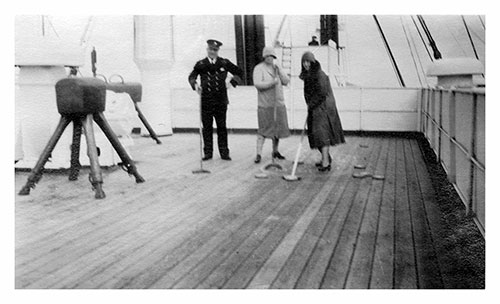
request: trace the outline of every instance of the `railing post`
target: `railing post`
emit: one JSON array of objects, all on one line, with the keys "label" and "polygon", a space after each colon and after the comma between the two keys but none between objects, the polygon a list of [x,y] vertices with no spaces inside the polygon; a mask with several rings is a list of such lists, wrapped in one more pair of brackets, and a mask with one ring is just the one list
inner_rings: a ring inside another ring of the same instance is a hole
[{"label": "railing post", "polygon": [[435,117],[435,90],[433,87],[431,90],[431,98],[429,110],[430,122],[431,127],[430,134],[430,139],[431,147],[436,154],[435,139],[436,132]]},{"label": "railing post", "polygon": [[438,113],[439,119],[438,138],[438,162],[441,163],[441,153],[442,147],[441,149],[442,143],[442,107],[443,91],[441,88],[439,91],[439,115]]},{"label": "railing post", "polygon": [[477,94],[473,92],[473,105],[472,114],[471,147],[471,151],[469,151],[470,171],[470,178],[469,201],[467,207],[467,215],[474,215],[475,210],[474,207],[474,189],[475,181],[474,183],[475,173],[475,166],[473,161],[476,157],[476,147],[477,125]]},{"label": "railing post", "polygon": [[425,111],[426,127],[426,131],[425,135],[428,140],[430,140],[429,127],[429,118],[430,112],[429,107],[432,91],[429,87],[427,90],[426,107]]},{"label": "railing post", "polygon": [[456,184],[456,143],[455,145],[456,135],[456,91],[451,91],[449,106],[449,131],[450,157],[450,166],[448,174],[448,178],[451,183]]},{"label": "railing post", "polygon": [[420,122],[421,120],[420,127],[420,132],[424,134],[424,138],[425,136],[425,101],[424,99],[427,93],[425,88],[422,88],[421,93],[421,97],[420,95],[421,100],[420,105]]}]

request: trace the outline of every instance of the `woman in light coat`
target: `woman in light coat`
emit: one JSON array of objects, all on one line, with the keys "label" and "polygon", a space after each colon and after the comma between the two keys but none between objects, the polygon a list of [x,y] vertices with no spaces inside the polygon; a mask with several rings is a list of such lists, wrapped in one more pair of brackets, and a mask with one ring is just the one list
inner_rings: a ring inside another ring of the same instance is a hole
[{"label": "woman in light coat", "polygon": [[309,52],[305,52],[302,58],[302,71],[299,77],[304,81],[304,96],[308,109],[308,117],[307,124],[309,144],[312,149],[317,149],[321,152],[322,156],[321,162],[316,164],[319,171],[329,171],[331,168],[331,157],[329,153],[330,146],[334,146],[345,142],[342,126],[338,113],[335,100],[329,78],[323,71],[320,64],[315,58],[313,53]]},{"label": "woman in light coat", "polygon": [[253,82],[258,92],[258,121],[257,144],[257,154],[254,162],[258,164],[261,160],[262,149],[266,138],[271,138],[273,143],[272,151],[272,158],[285,159],[278,151],[279,139],[290,136],[290,132],[288,127],[286,107],[284,102],[283,89],[283,85],[289,84],[289,78],[282,69],[274,62],[276,55],[273,48],[269,47],[264,47],[262,56],[264,60],[254,67],[253,74]]}]

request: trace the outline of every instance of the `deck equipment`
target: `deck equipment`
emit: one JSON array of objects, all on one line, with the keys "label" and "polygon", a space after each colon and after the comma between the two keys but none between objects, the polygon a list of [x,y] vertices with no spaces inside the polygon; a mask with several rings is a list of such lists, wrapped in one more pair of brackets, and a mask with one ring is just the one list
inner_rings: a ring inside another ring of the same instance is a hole
[{"label": "deck equipment", "polygon": [[107,121],[103,113],[105,109],[106,85],[102,80],[95,78],[80,78],[72,77],[59,80],[56,84],[57,107],[61,117],[57,127],[30,174],[24,187],[20,190],[19,195],[29,195],[31,190],[42,177],[44,167],[66,127],[73,121],[73,142],[71,146],[71,163],[69,180],[76,180],[81,166],[79,162],[81,133],[83,129],[87,142],[90,165],[89,180],[95,193],[95,199],[101,199],[106,198],[102,186],[103,180],[98,158],[98,149],[96,145],[93,128],[93,120],[99,126],[121,159],[121,167],[136,178],[136,183],[141,183],[145,181],[139,174],[131,158],[123,147]]},{"label": "deck equipment", "polygon": [[302,146],[303,140],[305,136],[305,132],[307,125],[307,117],[306,120],[304,124],[304,128],[302,130],[299,144],[295,157],[292,169],[292,173],[289,175],[284,175],[282,178],[287,181],[298,181],[302,178],[295,175],[296,173],[297,166],[299,162],[299,159]]}]

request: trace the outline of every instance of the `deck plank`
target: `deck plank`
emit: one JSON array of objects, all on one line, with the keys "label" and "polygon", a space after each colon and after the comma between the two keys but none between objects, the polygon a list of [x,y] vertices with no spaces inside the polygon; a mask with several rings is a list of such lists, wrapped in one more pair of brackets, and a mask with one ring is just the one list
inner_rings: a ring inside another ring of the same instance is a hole
[{"label": "deck plank", "polygon": [[[377,234],[377,225],[379,221],[380,211],[380,206],[382,199],[382,192],[386,182],[372,179],[371,188],[367,200],[365,213],[363,217],[350,267],[345,285],[345,288],[365,289],[369,287],[370,277],[370,272],[365,270],[372,268],[374,252],[375,242]],[[384,175],[386,171],[387,159],[388,139],[381,139],[382,148],[381,149],[379,159],[373,172],[375,174]]]},{"label": "deck plank", "polygon": [[[325,198],[325,202],[314,218],[288,258],[272,283],[270,288],[282,288],[289,289],[294,287],[313,251],[332,215],[336,210],[340,204],[340,199],[344,193],[348,184],[354,182],[351,176],[352,170],[356,157],[357,148],[360,142],[358,138],[349,139],[350,149],[344,152],[348,154],[333,153],[333,164],[336,164],[335,170],[340,170],[340,166],[346,165],[346,169],[341,171],[338,180],[332,185],[332,189],[328,196]],[[347,154],[351,157],[346,157]]]},{"label": "deck plank", "polygon": [[[237,199],[246,202],[245,205],[240,206],[234,211],[233,218],[226,221],[213,222],[213,225],[206,225],[202,228],[203,232],[209,230],[214,230],[218,232],[210,238],[203,239],[203,235],[196,235],[185,244],[177,250],[168,254],[168,260],[163,260],[154,268],[159,271],[161,275],[153,281],[151,286],[155,288],[162,288],[169,287],[186,274],[195,266],[205,259],[207,254],[211,252],[222,242],[230,238],[235,231],[239,231],[248,218],[259,217],[265,214],[266,208],[272,208],[268,201],[279,193],[279,189],[272,183],[266,181],[262,181],[256,183],[242,195]],[[241,192],[242,190],[235,189],[236,192]],[[172,262],[178,259],[175,263]]]},{"label": "deck plank", "polygon": [[[361,180],[359,189],[351,203],[351,207],[342,230],[334,252],[330,260],[320,288],[345,288],[346,281],[351,267],[352,257],[357,248],[360,234],[360,230],[365,218],[368,203],[371,192],[374,185],[379,185],[380,181],[375,181],[370,178],[365,178]],[[377,140],[374,144],[373,151],[367,162],[366,172],[375,172],[380,159],[382,144],[381,140]]]},{"label": "deck plank", "polygon": [[[218,266],[211,270],[208,276],[195,287],[200,288],[221,288],[233,275],[233,274],[239,267],[259,246],[269,235],[273,236],[275,231],[283,231],[288,223],[292,213],[301,213],[305,207],[300,198],[300,193],[305,194],[312,195],[310,190],[318,191],[324,177],[317,175],[311,180],[307,180],[295,185],[290,185],[289,191],[280,192],[280,197],[285,197],[278,208],[273,212],[264,218],[253,218],[251,222],[258,222],[248,236],[244,238],[239,246],[234,249],[224,260],[214,264]],[[184,284],[179,284],[175,288],[185,288]]]},{"label": "deck plank", "polygon": [[[448,251],[443,246],[444,242],[441,235],[443,222],[442,223],[441,213],[435,199],[435,192],[433,187],[419,145],[418,141],[411,141],[411,149],[414,156],[416,175],[418,181],[419,191],[422,198],[422,211],[426,218],[427,225],[429,232],[429,237],[432,243],[433,248],[436,254],[436,263],[433,265],[438,268],[432,271],[439,271],[441,281],[437,283],[437,287],[442,286],[442,288],[451,288],[451,286],[458,286],[455,282],[450,281],[446,272],[451,262],[444,260],[444,252]],[[434,286],[430,286],[429,288],[434,288]]]},{"label": "deck plank", "polygon": [[385,178],[380,209],[378,225],[376,230],[377,232],[372,265],[371,270],[370,283],[369,288],[380,289],[389,289],[393,287],[394,238],[395,205],[395,193],[396,175],[395,171],[396,159],[396,141],[391,139],[388,146],[387,163],[385,174]]},{"label": "deck plank", "polygon": [[[328,199],[332,192],[337,190],[338,193],[342,193],[347,180],[348,173],[351,172],[353,164],[352,157],[345,157],[345,155],[352,155],[354,148],[357,144],[357,141],[347,143],[348,147],[342,146],[336,147],[333,154],[332,159],[334,174],[332,175],[335,179],[329,179],[322,187],[319,193],[316,195],[304,214],[297,222],[279,246],[261,267],[259,271],[249,284],[247,288],[270,288],[271,286],[290,259],[292,254],[300,241],[307,239],[311,239],[307,233],[314,220],[318,218],[318,214],[321,214],[321,218],[324,218],[325,210],[326,205],[332,205]],[[288,267],[301,268],[299,263],[292,262]],[[337,200],[332,201],[336,204]],[[341,159],[338,155],[342,155]]]},{"label": "deck plank", "polygon": [[423,203],[423,199],[421,195],[418,179],[415,168],[415,156],[412,150],[410,141],[405,141],[404,146],[405,150],[407,174],[408,190],[409,198],[411,206],[411,216],[415,246],[416,259],[419,287],[424,289],[433,288],[442,288],[442,282],[438,264],[434,247],[427,223],[427,216],[424,209]]},{"label": "deck plank", "polygon": [[[23,237],[24,241],[28,242],[32,239],[37,242],[45,236],[44,231],[51,233],[56,225],[73,223],[76,218],[82,215],[77,211],[85,211],[86,216],[91,217],[108,207],[113,207],[94,199],[86,176],[90,170],[83,168],[79,180],[71,182],[67,180],[66,174],[46,174],[32,195],[25,197],[20,197],[19,201],[32,201],[36,199],[45,202],[32,205],[20,204],[16,205],[16,212],[25,220],[29,219],[16,232],[23,234],[23,229],[31,229],[29,225],[36,225],[39,233]],[[126,173],[118,169],[103,171],[104,189],[107,194],[107,200],[120,196],[123,201],[125,189],[133,187],[139,190],[155,191],[151,187],[158,183],[171,182],[170,180],[165,181],[165,176],[169,176],[174,171],[178,171],[183,167],[191,166],[197,157],[194,151],[181,156],[177,153],[162,153],[158,155],[152,156],[152,147],[146,145],[143,152],[149,159],[138,161],[139,172],[145,177],[148,187],[140,187],[143,185],[136,185],[132,178],[128,177]],[[72,192],[57,191],[58,188],[62,188],[64,184],[72,186]],[[57,204],[53,202],[59,202],[56,198],[63,199],[63,203]],[[165,163],[160,167],[154,166],[155,163]],[[25,178],[15,181],[19,183],[24,183]],[[164,155],[172,158],[165,162]],[[166,140],[167,149],[173,149],[167,145],[170,141]],[[153,148],[160,149],[156,144]],[[24,210],[30,213],[24,215]]]},{"label": "deck plank", "polygon": [[412,288],[418,288],[418,285],[415,261],[414,242],[410,211],[410,205],[407,186],[407,177],[405,161],[404,139],[397,139],[396,144],[396,190],[395,213],[395,242],[394,265],[394,288],[403,288],[407,289]]},{"label": "deck plank", "polygon": [[[352,206],[352,202],[360,188],[361,181],[353,178],[353,182],[349,183],[340,200],[341,203],[329,220],[327,225],[324,230],[312,253],[296,283],[295,288],[304,289],[315,289],[320,287],[330,260],[337,245],[343,228]],[[370,159],[374,154],[375,141],[370,138],[363,140],[370,148],[366,153],[364,148],[358,148],[360,159],[358,160]]]},{"label": "deck plank", "polygon": [[[81,259],[97,261],[83,268],[79,267],[80,260],[72,261],[52,275],[67,282],[71,288],[89,288],[99,286],[103,281],[109,284],[114,281],[108,277],[115,274],[114,269],[119,269],[123,272],[123,264],[135,265],[144,258],[152,256],[153,252],[157,251],[157,247],[166,244],[174,245],[184,237],[179,232],[187,233],[208,219],[206,215],[215,210],[224,209],[232,200],[219,200],[222,195],[242,182],[238,177],[210,192],[211,184],[204,182],[205,186],[197,186],[200,191],[192,194],[192,190],[187,188],[173,196],[168,197],[166,202],[161,193],[153,197],[149,196],[137,203],[150,206],[127,217],[121,217],[114,225],[108,226],[104,229],[95,230],[91,235],[92,240],[98,240],[106,237],[111,245],[101,249],[98,243],[90,248],[85,241],[81,243],[87,250],[88,257],[81,252]],[[213,174],[217,176],[227,175],[229,167]],[[106,259],[95,260],[95,258],[103,255],[110,256]],[[44,279],[42,284],[57,283],[50,280]],[[136,242],[127,242],[132,235]],[[251,175],[251,171],[248,171],[247,177]],[[83,282],[80,284],[73,283],[78,281]],[[180,200],[183,204],[177,204]],[[68,258],[74,255],[69,254]],[[197,187],[196,183],[192,186]]]},{"label": "deck plank", "polygon": [[[130,210],[122,207],[129,205],[132,202],[137,201],[145,195],[154,195],[167,183],[172,186],[174,194],[186,187],[184,183],[187,174],[169,178],[164,178],[166,172],[162,170],[153,172],[158,178],[148,179],[147,183],[136,185],[129,185],[125,184],[127,188],[133,187],[134,191],[128,195],[111,193],[108,192],[108,196],[106,200],[101,200],[97,201],[90,195],[75,201],[80,202],[88,202],[83,205],[91,205],[82,210],[77,209],[67,216],[57,215],[58,207],[52,208],[49,210],[44,210],[39,214],[47,214],[44,222],[49,224],[47,228],[37,222],[33,223],[37,228],[37,233],[26,237],[23,233],[19,236],[25,241],[19,245],[29,245],[32,249],[31,242],[42,243],[54,236],[54,230],[65,230],[69,231],[76,227],[81,231],[85,231],[81,225],[84,220],[88,220],[88,224],[92,225],[92,220],[101,217],[105,217],[110,213],[115,213],[117,209],[123,208],[123,212]],[[114,184],[114,189],[124,188],[124,184],[117,184],[121,179],[117,181],[113,180],[110,182]],[[19,251],[19,257],[22,257],[22,251]],[[90,190],[85,185],[85,189]],[[21,258],[18,262],[22,262]]]},{"label": "deck plank", "polygon": [[[319,191],[311,191],[313,195],[309,198],[301,194],[299,198],[307,208],[300,217],[296,217],[301,213],[293,212],[290,213],[288,222],[292,223],[296,221],[293,228],[285,227],[284,233],[278,229],[273,230],[272,234],[264,241],[244,263],[224,286],[224,288],[236,288],[239,286],[244,286],[248,287],[247,284],[261,268],[263,277],[254,279],[261,280],[267,275],[267,281],[264,286],[269,287],[281,268],[288,258],[293,249],[302,236],[308,225],[313,219],[331,191],[331,185],[337,182],[340,176],[350,167],[352,162],[347,160],[343,162],[343,166],[339,168],[335,168],[334,172],[330,173],[328,179],[321,183]],[[254,286],[263,287],[263,282],[255,281]],[[278,244],[280,246],[273,251],[273,247]]]},{"label": "deck plank", "polygon": [[[187,188],[180,192],[174,192],[165,202],[164,195],[160,192],[153,192],[139,200],[132,202],[134,208],[125,208],[127,212],[125,213],[111,209],[103,218],[99,226],[91,230],[82,229],[81,222],[79,231],[66,230],[54,238],[58,241],[49,242],[46,246],[52,248],[50,252],[51,260],[45,262],[43,253],[35,252],[43,265],[48,265],[51,269],[58,268],[60,263],[67,263],[65,269],[59,269],[59,273],[77,269],[80,261],[73,258],[75,252],[79,254],[81,259],[90,259],[84,255],[87,254],[100,256],[104,253],[98,248],[106,244],[114,244],[115,246],[105,246],[106,252],[115,264],[117,257],[112,256],[114,252],[120,252],[125,249],[132,250],[126,240],[130,238],[130,233],[142,240],[141,233],[163,222],[171,223],[170,228],[190,217],[190,213],[182,214],[187,210],[203,215],[203,209],[212,208],[209,204],[200,204],[195,211],[192,206],[203,198],[208,198],[206,193],[210,193],[209,197],[217,198],[219,194],[230,189],[239,183],[233,179],[231,183],[219,188],[215,191],[208,191],[213,187],[208,183],[198,180],[201,185],[196,189],[201,190],[193,195],[189,195],[190,201],[186,200],[186,194],[190,194],[191,190]],[[222,170],[214,173],[214,177],[227,175],[230,166]],[[37,263],[30,263],[30,268],[36,270],[35,274],[41,270]],[[168,217],[154,217],[155,214],[166,214]],[[49,284],[52,280],[44,279],[43,284]],[[103,267],[97,267],[96,272],[101,272]],[[184,204],[177,204],[180,199]],[[54,247],[58,242],[63,244]],[[87,266],[83,271],[89,270]],[[241,166],[247,166],[243,162]],[[82,224],[88,224],[85,220]],[[75,244],[77,238],[79,243]]]}]

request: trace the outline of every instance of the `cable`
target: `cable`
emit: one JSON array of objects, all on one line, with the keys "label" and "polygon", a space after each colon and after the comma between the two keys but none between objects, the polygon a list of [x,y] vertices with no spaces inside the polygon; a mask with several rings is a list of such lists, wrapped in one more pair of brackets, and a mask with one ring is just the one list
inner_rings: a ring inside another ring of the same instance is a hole
[{"label": "cable", "polygon": [[400,16],[401,25],[410,51],[417,75],[421,88],[423,85],[418,68],[413,52],[406,30],[403,22],[403,18],[404,17]]},{"label": "cable", "polygon": [[[475,56],[476,59],[479,60],[479,57],[475,47],[475,45],[474,43],[468,27],[464,17],[462,14],[461,17],[462,19],[467,32],[470,42],[474,52]],[[482,73],[481,74],[484,78],[484,73]]]},{"label": "cable", "polygon": [[427,26],[425,21],[421,15],[417,15],[417,19],[418,18],[425,33],[429,41],[429,43],[431,47],[433,50],[433,54],[435,59],[441,59],[442,57],[441,53],[438,48]]},{"label": "cable", "polygon": [[468,27],[466,23],[465,19],[463,15],[461,15],[461,17],[465,27],[467,33],[472,47],[476,58],[477,59],[479,60],[479,57],[476,50],[473,40]]},{"label": "cable", "polygon": [[387,40],[376,15],[372,15],[376,23],[383,40],[385,46],[391,60],[391,62],[395,71],[400,84],[402,87],[406,87],[400,71],[398,67]]},{"label": "cable", "polygon": [[446,25],[447,29],[449,30],[452,36],[456,42],[457,44],[460,48],[464,56],[467,56],[467,53],[462,46],[462,45],[458,40],[456,36],[448,25],[447,23]]},{"label": "cable", "polygon": [[485,29],[485,24],[480,15],[478,15],[478,17],[482,25],[483,29]]},{"label": "cable", "polygon": [[413,22],[421,40],[428,55],[432,63],[433,59],[433,58],[429,51],[426,43],[424,39],[416,22],[413,16],[411,16]]},{"label": "cable", "polygon": [[484,44],[485,44],[485,42],[476,32],[471,29],[473,28],[469,28],[470,32],[475,35],[478,40]]},{"label": "cable", "polygon": [[57,37],[60,38],[52,23],[52,22],[48,16],[47,15],[47,20],[49,24],[49,25],[52,29]]},{"label": "cable", "polygon": [[424,79],[427,86],[429,86],[429,83],[427,78],[425,75],[425,70],[422,63],[422,59],[420,57],[418,50],[416,46],[416,42],[414,41],[413,36],[410,29],[409,25],[405,22],[407,29],[408,27],[409,37],[415,51],[421,70]]}]

